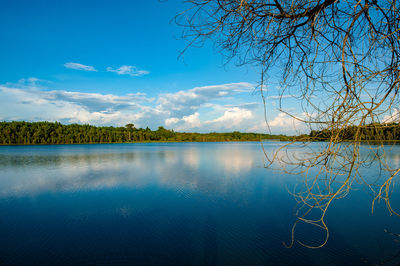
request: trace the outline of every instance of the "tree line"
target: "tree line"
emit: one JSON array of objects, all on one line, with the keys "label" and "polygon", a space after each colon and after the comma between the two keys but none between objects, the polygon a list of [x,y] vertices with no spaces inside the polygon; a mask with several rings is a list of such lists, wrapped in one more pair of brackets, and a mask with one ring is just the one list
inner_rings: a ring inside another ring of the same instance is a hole
[{"label": "tree line", "polygon": [[340,141],[350,141],[355,140],[357,133],[358,140],[363,141],[369,141],[373,142],[378,141],[400,141],[400,123],[372,123],[361,127],[359,126],[349,126],[344,128],[338,129],[326,129],[318,131],[312,130],[309,135],[309,140],[314,141],[325,141],[330,140],[332,136],[338,137]]},{"label": "tree line", "polygon": [[193,142],[212,142],[235,141],[258,141],[264,139],[278,139],[282,141],[291,139],[284,135],[274,135],[254,133],[242,133],[237,131],[226,133],[191,133],[177,132],[165,128],[161,126],[156,130],[152,130],[149,128],[137,128],[132,124],[128,124],[124,127],[99,127],[86,124],[87,125],[73,124],[65,125],[58,122],[20,122],[15,121],[11,122],[0,122],[0,144],[7,145],[52,144],[74,144],[97,143],[122,143],[139,142],[162,141]]}]

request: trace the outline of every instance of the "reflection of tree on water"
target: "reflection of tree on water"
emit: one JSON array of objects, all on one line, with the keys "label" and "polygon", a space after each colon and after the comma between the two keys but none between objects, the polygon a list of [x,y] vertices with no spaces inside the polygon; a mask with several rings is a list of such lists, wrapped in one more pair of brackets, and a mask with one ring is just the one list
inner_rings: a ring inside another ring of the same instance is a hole
[{"label": "reflection of tree on water", "polygon": [[[399,260],[400,256],[400,249],[397,253],[387,257],[388,258],[383,259],[379,264],[383,265],[389,263],[397,262]],[[397,234],[390,231],[386,229],[383,231],[394,238],[393,241],[400,243],[400,234]]]},{"label": "reflection of tree on water", "polygon": [[[398,145],[386,150],[383,145],[371,145],[354,142],[344,142],[333,145],[329,142],[321,143],[285,144],[270,153],[265,153],[267,157],[271,158],[271,167],[278,166],[286,173],[303,176],[303,181],[291,192],[297,202],[299,207],[296,213],[298,218],[292,228],[292,239],[288,246],[292,247],[296,238],[296,233],[299,223],[310,224],[326,232],[325,236],[319,244],[309,245],[299,239],[297,243],[310,248],[318,248],[324,246],[329,238],[329,229],[325,222],[326,213],[333,201],[345,198],[353,190],[367,187],[369,192],[372,196],[372,213],[376,202],[383,201],[391,214],[397,214],[392,208],[390,197],[393,189],[392,184],[392,179],[397,173],[396,161],[391,161],[392,155],[398,152]],[[389,179],[387,173],[391,174]]]},{"label": "reflection of tree on water", "polygon": [[398,234],[391,232],[386,229],[384,229],[384,232],[392,236],[396,237],[396,239],[394,239],[394,241],[399,242],[400,240],[400,234]]}]

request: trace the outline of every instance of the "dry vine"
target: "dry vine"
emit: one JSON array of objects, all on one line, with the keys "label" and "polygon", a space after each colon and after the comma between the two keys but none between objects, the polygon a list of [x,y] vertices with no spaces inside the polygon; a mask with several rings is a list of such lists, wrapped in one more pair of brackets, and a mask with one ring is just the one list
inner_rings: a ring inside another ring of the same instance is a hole
[{"label": "dry vine", "polygon": [[[282,97],[279,110],[308,125],[311,131],[330,133],[312,135],[303,146],[301,154],[293,151],[294,142],[281,147],[272,154],[265,154],[272,164],[277,161],[285,172],[305,175],[302,190],[293,192],[294,197],[303,206],[299,209],[297,222],[293,225],[291,247],[294,243],[296,226],[300,221],[320,227],[326,232],[326,238],[320,245],[310,246],[298,240],[301,245],[316,249],[325,245],[329,237],[329,231],[324,219],[327,211],[333,201],[346,196],[350,191],[354,182],[364,183],[374,194],[372,210],[376,201],[383,198],[390,212],[397,214],[392,208],[389,200],[394,179],[400,170],[389,165],[385,158],[381,132],[389,127],[399,127],[395,123],[387,124],[387,122],[399,122],[399,104],[400,22],[399,2],[395,0],[358,0],[351,1],[325,0],[187,0],[188,9],[176,16],[176,23],[183,27],[183,37],[190,41],[189,46],[202,45],[207,38],[213,38],[217,46],[228,60],[235,59],[239,65],[250,64],[258,66],[261,74],[259,87],[264,101],[265,87],[278,79]],[[303,109],[302,113],[292,113],[285,109],[282,104],[284,95],[296,95]],[[361,169],[378,163],[385,174],[372,182],[364,178]],[[362,141],[368,140],[366,133],[373,134],[374,144],[361,146]],[[320,142],[320,148],[314,149],[313,138],[327,142]],[[360,155],[360,149],[369,149],[369,154],[365,156]],[[348,136],[349,128],[353,129],[350,142]],[[310,214],[319,211],[318,218]]]}]

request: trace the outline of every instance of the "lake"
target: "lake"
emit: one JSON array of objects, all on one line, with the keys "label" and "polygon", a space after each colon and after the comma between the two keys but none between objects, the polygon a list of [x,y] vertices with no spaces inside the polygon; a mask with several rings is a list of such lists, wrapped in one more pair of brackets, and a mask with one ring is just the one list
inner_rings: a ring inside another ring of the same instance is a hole
[{"label": "lake", "polygon": [[[371,193],[361,185],[353,190],[346,198],[334,201],[326,216],[326,222],[331,233],[327,245],[319,249],[308,249],[296,243],[290,250],[281,243],[291,241],[291,228],[296,219],[296,202],[289,192],[302,180],[300,176],[287,175],[264,167],[265,159],[260,143],[158,143],[24,146],[0,146],[0,264],[35,265],[83,264],[138,265],[351,265],[384,263],[396,266],[400,261],[400,237],[384,232],[384,228],[395,234],[400,234],[400,217],[390,215],[384,203],[378,204],[371,215]],[[300,226],[296,231],[296,238],[306,243],[318,243],[323,237],[319,231],[307,226]],[[388,154],[388,158],[395,164],[399,163],[400,146],[395,146]],[[400,207],[400,197],[396,185],[392,197],[392,208]],[[268,150],[278,147],[280,143],[266,142],[264,148]],[[366,173],[372,177],[380,170],[373,166]]]}]

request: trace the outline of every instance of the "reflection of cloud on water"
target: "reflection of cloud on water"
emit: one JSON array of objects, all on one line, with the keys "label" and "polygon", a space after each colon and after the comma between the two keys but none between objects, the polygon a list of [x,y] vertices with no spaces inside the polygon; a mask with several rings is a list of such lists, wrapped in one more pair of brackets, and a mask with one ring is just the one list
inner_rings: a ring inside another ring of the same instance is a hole
[{"label": "reflection of cloud on water", "polygon": [[244,175],[246,173],[251,170],[252,167],[254,167],[254,155],[252,151],[237,148],[225,150],[218,151],[217,162],[222,165],[224,169],[224,171],[229,177],[233,175],[237,176],[240,174]]},{"label": "reflection of cloud on water", "polygon": [[[37,155],[33,154],[5,155],[0,155],[0,197],[35,195],[43,193],[69,191],[95,190],[126,187],[143,187],[152,185],[180,190],[187,190],[205,193],[223,193],[237,185],[237,181],[246,182],[246,176],[253,169],[255,157],[262,161],[260,154],[254,154],[254,149],[248,149],[231,145],[217,145],[205,148],[201,146],[176,148],[171,150],[157,148],[146,150],[140,150],[132,152],[119,153],[117,148],[115,152],[76,154],[59,154]],[[235,183],[230,177],[235,174]]]},{"label": "reflection of cloud on water", "polygon": [[397,167],[399,167],[400,165],[400,154],[395,154],[391,156],[391,160],[393,160],[393,164]]},{"label": "reflection of cloud on water", "polygon": [[95,155],[73,156],[58,156],[55,158],[49,155],[46,161],[42,155],[42,158],[31,158],[28,164],[22,164],[26,157],[14,158],[15,166],[9,164],[0,171],[0,196],[19,196],[36,194],[46,192],[85,190],[92,190],[124,186],[142,186],[149,182],[143,178],[151,170],[146,163],[150,158],[147,156],[138,157],[131,154],[99,154]]},{"label": "reflection of cloud on water", "polygon": [[200,161],[199,155],[199,151],[195,148],[189,148],[183,152],[183,156],[182,157],[184,164],[192,168],[198,168]]},{"label": "reflection of cloud on water", "polygon": [[393,145],[390,149],[386,149],[386,153],[388,158],[391,163],[391,167],[398,168],[400,167],[400,146],[398,145]]},{"label": "reflection of cloud on water", "polygon": [[[191,148],[179,153],[180,160],[174,165],[160,165],[160,167],[155,168],[158,174],[160,183],[162,186],[171,188],[182,191],[187,190],[205,193],[224,193],[228,191],[238,184],[237,182],[245,182],[249,172],[255,167],[255,158],[257,158],[262,166],[262,158],[259,153],[254,153],[254,149],[244,149],[243,146],[235,148],[235,144],[230,144],[220,145],[216,144],[210,149],[205,149]],[[234,182],[232,179],[233,175],[235,178]]]}]

